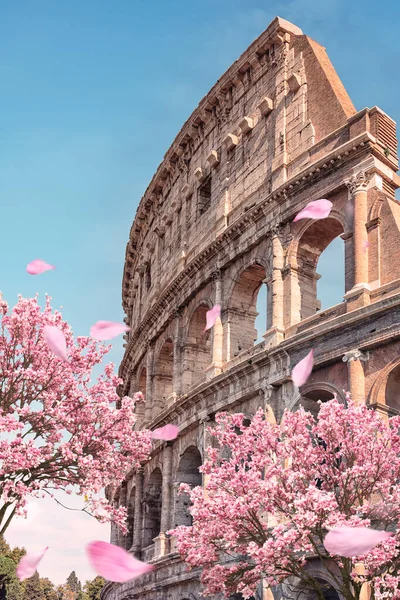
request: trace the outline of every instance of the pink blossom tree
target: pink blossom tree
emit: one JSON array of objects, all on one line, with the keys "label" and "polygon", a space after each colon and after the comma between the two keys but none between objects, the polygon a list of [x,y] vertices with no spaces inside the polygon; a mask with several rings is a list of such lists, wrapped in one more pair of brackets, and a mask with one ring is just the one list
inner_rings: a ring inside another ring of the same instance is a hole
[{"label": "pink blossom tree", "polygon": [[[71,328],[57,311],[52,311],[49,296],[42,312],[36,298],[26,299],[21,297],[11,311],[0,296],[1,329],[0,329],[0,534],[4,534],[14,515],[26,514],[26,501],[30,496],[43,497],[47,494],[53,496],[56,489],[84,496],[82,509],[103,522],[114,521],[125,532],[126,509],[112,507],[112,501],[100,496],[102,488],[116,489],[128,470],[148,457],[151,446],[150,431],[134,432],[135,416],[135,402],[144,400],[142,396],[119,398],[116,390],[121,381],[114,373],[114,365],[110,363],[95,383],[91,383],[92,368],[100,363],[110,348],[88,337],[78,337],[74,340]],[[57,327],[65,337],[68,361],[55,355],[46,341],[43,331],[45,326]]]},{"label": "pink blossom tree", "polygon": [[[190,494],[193,522],[191,527],[180,527],[170,532],[176,536],[179,552],[190,567],[202,567],[202,582],[208,595],[224,592],[225,596],[239,592],[245,597],[254,596],[261,580],[269,589],[281,584],[291,598],[304,598],[302,591],[310,590],[313,597],[323,600],[327,581],[347,600],[366,598],[367,586],[373,599],[400,598],[400,532],[361,556],[348,558],[330,554],[324,547],[324,538],[330,529],[341,526],[365,527],[395,531],[400,517],[400,416],[385,421],[374,410],[352,403],[349,399],[347,407],[335,400],[322,404],[317,419],[302,409],[295,413],[286,412],[280,424],[270,424],[260,408],[247,428],[243,422],[243,415],[217,414],[215,428],[209,430],[216,439],[201,470],[204,475],[204,488],[182,486],[184,492]],[[326,572],[325,583],[317,573]]]}]

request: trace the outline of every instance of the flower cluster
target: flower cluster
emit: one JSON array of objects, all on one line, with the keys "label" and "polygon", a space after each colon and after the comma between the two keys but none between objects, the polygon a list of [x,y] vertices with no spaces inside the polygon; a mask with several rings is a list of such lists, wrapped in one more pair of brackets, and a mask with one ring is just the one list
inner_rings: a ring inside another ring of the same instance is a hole
[{"label": "flower cluster", "polygon": [[[227,595],[240,591],[246,597],[254,594],[262,577],[270,587],[294,577],[303,585],[319,586],[318,580],[313,578],[307,569],[307,559],[315,556],[323,562],[343,597],[358,599],[364,582],[371,582],[377,600],[389,597],[400,598],[400,536],[399,532],[360,557],[346,558],[329,554],[322,543],[329,530],[336,527],[373,527],[395,531],[400,515],[400,417],[394,417],[385,422],[375,411],[348,401],[347,408],[336,399],[321,405],[318,420],[302,410],[295,413],[286,412],[280,424],[270,424],[260,408],[249,426],[245,426],[243,415],[217,414],[215,427],[209,430],[215,441],[201,470],[205,477],[205,488],[196,488],[190,491],[192,527],[179,527],[173,531],[182,557],[192,567],[203,567],[202,578],[206,593],[210,595],[223,591]],[[366,572],[360,577],[356,564],[363,561]]]},{"label": "flower cluster", "polygon": [[[87,336],[74,339],[71,329],[59,312],[52,310],[48,296],[43,312],[35,298],[25,299],[20,296],[15,307],[10,311],[6,302],[0,300],[0,430],[2,434],[0,446],[0,534],[4,533],[14,514],[23,514],[28,496],[42,497],[47,493],[54,494],[54,490],[75,491],[86,498],[86,510],[102,521],[114,520],[125,532],[126,509],[113,507],[111,501],[97,496],[104,487],[115,488],[124,477],[127,471],[148,457],[151,447],[151,433],[146,431],[134,431],[135,419],[135,403],[144,399],[141,395],[119,399],[116,390],[121,381],[114,373],[114,364],[108,364],[96,383],[91,383],[92,368],[101,362],[110,349]],[[44,326],[56,326],[65,337],[69,361],[61,360],[50,349],[43,334]]]}]

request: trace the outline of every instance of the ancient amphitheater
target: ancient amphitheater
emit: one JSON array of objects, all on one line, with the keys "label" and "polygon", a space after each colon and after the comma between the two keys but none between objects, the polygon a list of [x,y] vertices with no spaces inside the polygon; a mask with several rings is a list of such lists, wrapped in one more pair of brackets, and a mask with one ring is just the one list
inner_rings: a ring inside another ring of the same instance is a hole
[{"label": "ancient amphitheater", "polygon": [[[176,525],[190,524],[186,498],[176,494],[179,483],[203,484],[198,469],[210,437],[207,430],[219,410],[239,411],[251,416],[259,406],[269,407],[270,415],[279,420],[285,408],[295,409],[301,402],[313,411],[317,399],[343,398],[343,390],[350,390],[354,399],[364,401],[383,413],[400,411],[399,387],[400,371],[400,206],[394,196],[399,184],[395,122],[376,106],[357,112],[323,48],[294,25],[277,17],[216,83],[179,132],[141,200],[130,232],[123,279],[123,305],[131,328],[119,373],[125,382],[123,395],[142,390],[147,403],[138,413],[140,427],[156,428],[170,422],[179,425],[180,435],[173,443],[157,442],[150,460],[138,471],[129,473],[114,500],[129,509],[129,533],[125,537],[113,529],[110,540],[157,567],[152,573],[126,584],[106,583],[101,600],[198,600],[202,598],[198,571],[188,571],[177,555],[174,540],[165,533]],[[321,253],[339,235],[345,243],[345,294],[342,302],[322,311],[317,297],[318,263]],[[334,207],[328,220],[292,222],[295,214],[311,200],[330,198]],[[316,368],[300,393],[291,382],[290,369],[314,347]],[[268,290],[265,306],[266,331],[260,344],[255,342],[256,299],[262,285]],[[222,306],[221,322],[204,335],[205,312],[216,303]],[[280,598],[280,591],[263,590],[262,597]],[[333,589],[325,597],[340,598]]]}]

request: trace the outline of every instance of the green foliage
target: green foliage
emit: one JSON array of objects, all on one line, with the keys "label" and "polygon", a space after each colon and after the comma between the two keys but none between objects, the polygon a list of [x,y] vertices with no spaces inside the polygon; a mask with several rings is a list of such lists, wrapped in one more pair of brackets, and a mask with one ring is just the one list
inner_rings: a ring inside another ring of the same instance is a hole
[{"label": "green foliage", "polygon": [[86,581],[84,588],[84,595],[83,600],[100,600],[100,594],[102,589],[106,583],[104,578],[100,576],[96,576],[93,580]]},{"label": "green foliage", "polygon": [[43,590],[37,570],[33,576],[25,580],[25,600],[47,600]]},{"label": "green foliage", "polygon": [[58,600],[58,595],[55,589],[55,587],[53,583],[47,578],[40,578],[40,581],[44,595],[46,600]]},{"label": "green foliage", "polygon": [[69,587],[75,594],[75,598],[78,598],[79,591],[80,593],[82,589],[81,583],[78,579],[76,574],[73,570],[70,575],[68,577],[66,582]]},{"label": "green foliage", "polygon": [[12,550],[4,538],[5,537],[0,536],[0,600],[25,600],[25,585],[19,581],[16,575],[16,568],[20,559],[27,551],[23,548],[15,548]]}]

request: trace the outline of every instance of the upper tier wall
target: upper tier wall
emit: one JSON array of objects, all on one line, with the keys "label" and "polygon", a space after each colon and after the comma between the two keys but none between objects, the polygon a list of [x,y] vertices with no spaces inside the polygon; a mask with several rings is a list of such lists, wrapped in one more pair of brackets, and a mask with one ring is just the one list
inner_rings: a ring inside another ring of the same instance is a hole
[{"label": "upper tier wall", "polygon": [[311,148],[330,133],[343,126],[356,111],[323,48],[303,34],[299,28],[277,17],[267,29],[242,55],[218,81],[187,121],[169,149],[141,201],[132,227],[127,248],[123,284],[123,306],[128,315],[138,295],[140,276],[144,276],[146,293],[153,286],[154,297],[169,283],[170,277],[227,227],[232,212],[263,186],[269,192],[276,189],[308,162]]}]

